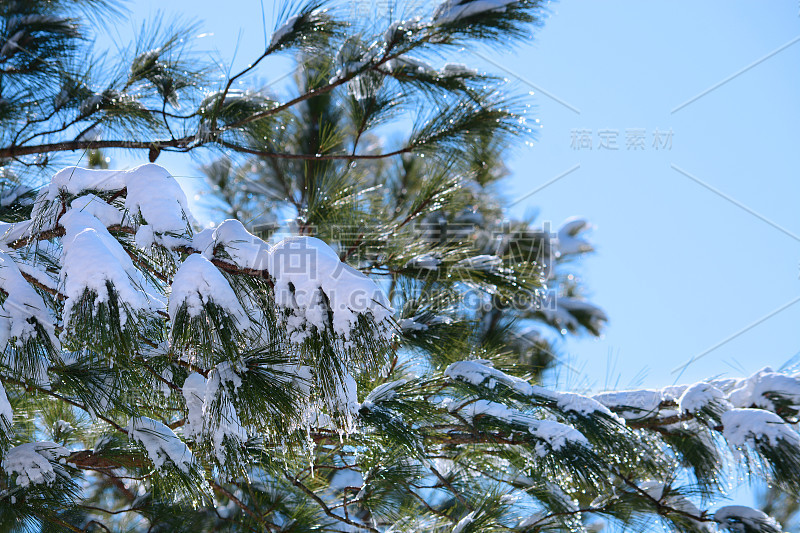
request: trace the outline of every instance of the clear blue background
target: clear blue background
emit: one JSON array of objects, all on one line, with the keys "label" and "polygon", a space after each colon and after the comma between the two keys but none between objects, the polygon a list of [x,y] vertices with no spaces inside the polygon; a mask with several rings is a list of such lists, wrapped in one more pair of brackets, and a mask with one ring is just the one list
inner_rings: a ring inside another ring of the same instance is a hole
[{"label": "clear blue background", "polygon": [[[796,0],[759,3],[740,1],[688,1],[584,0],[550,5],[548,19],[519,47],[491,51],[492,64],[466,51],[450,58],[491,72],[506,73],[512,88],[531,94],[531,119],[538,118],[542,126],[532,147],[520,146],[507,162],[513,173],[502,189],[509,200],[522,197],[578,164],[580,168],[512,207],[516,217],[538,208],[541,219],[558,224],[570,215],[583,215],[593,222],[597,253],[583,260],[579,269],[594,301],[606,309],[611,320],[603,338],[568,340],[560,346],[565,363],[558,376],[562,387],[592,388],[669,385],[677,378],[672,369],[733,335],[800,296],[800,242],[671,168],[673,164],[791,233],[800,234],[798,207],[800,196],[800,42],[796,42],[675,113],[671,110],[800,36],[800,5]],[[131,27],[159,13],[199,19],[200,27],[197,48],[213,51],[213,57],[240,67],[259,54],[265,42],[260,1],[221,2],[205,0],[140,1],[132,2]],[[688,367],[680,381],[696,381],[715,375],[745,375],[767,365],[780,368],[800,350],[800,302],[725,343]],[[199,182],[196,161],[165,154],[158,160],[191,187]],[[263,84],[277,80],[287,74],[290,62],[282,60],[259,69],[252,80]],[[618,151],[598,150],[598,130],[618,130]],[[626,129],[645,128],[645,150],[626,150]],[[573,130],[592,130],[593,149],[575,150],[571,145]],[[656,150],[652,145],[654,129],[673,131],[672,148]],[[264,0],[264,18],[268,33],[274,28],[277,8]],[[127,40],[130,28],[112,28],[101,40]],[[374,9],[379,3],[348,4],[343,9]],[[120,156],[116,163],[139,164],[132,156]]]}]

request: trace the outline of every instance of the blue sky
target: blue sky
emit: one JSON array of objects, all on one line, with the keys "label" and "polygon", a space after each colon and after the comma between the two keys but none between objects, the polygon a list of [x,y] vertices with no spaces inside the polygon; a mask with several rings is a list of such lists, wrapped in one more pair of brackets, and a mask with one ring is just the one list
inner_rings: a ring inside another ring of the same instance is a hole
[{"label": "blue sky", "polygon": [[[540,219],[558,224],[571,215],[585,216],[595,225],[592,235],[598,252],[582,262],[579,270],[593,300],[606,310],[611,320],[603,338],[568,340],[560,348],[574,372],[562,367],[563,386],[593,387],[662,386],[675,382],[674,367],[702,354],[680,377],[682,382],[697,381],[713,375],[745,375],[767,365],[780,367],[800,351],[800,218],[797,205],[800,198],[800,6],[796,0],[757,4],[741,1],[685,1],[585,0],[551,4],[549,16],[522,46],[501,50],[456,53],[449,59],[506,75],[515,91],[530,92],[531,119],[538,118],[541,128],[534,146],[520,146],[507,161],[513,173],[503,189],[509,199],[526,198],[511,209],[516,217],[537,209]],[[215,56],[240,66],[259,53],[264,41],[260,1],[243,0],[226,4],[205,0],[133,1],[132,20],[137,21],[161,12],[199,19],[202,37],[197,47],[216,51]],[[178,176],[198,176],[195,162],[165,155],[158,160]],[[285,74],[289,66],[280,63],[257,71],[256,81],[268,83]],[[265,0],[265,25],[273,29],[277,9]],[[615,138],[617,151],[599,147],[602,140]],[[628,150],[628,140],[642,137],[645,145]],[[661,133],[659,150],[653,145],[656,129]]]},{"label": "blue sky", "polygon": [[[532,43],[497,62],[517,66],[520,75],[580,111],[580,115],[536,90],[537,113],[543,125],[538,143],[512,160],[511,194],[520,195],[580,163],[579,169],[525,200],[540,208],[543,217],[558,221],[571,214],[585,215],[597,226],[593,234],[599,253],[584,262],[582,272],[596,302],[605,307],[612,321],[602,340],[569,342],[566,347],[575,363],[602,388],[610,354],[616,365],[609,375],[623,387],[644,370],[643,385],[658,386],[674,382],[673,367],[715,346],[799,297],[800,223],[796,206],[800,193],[798,177],[800,100],[800,22],[798,2],[771,2],[755,8],[747,2],[686,2],[580,1],[559,3]],[[688,367],[681,380],[697,380],[719,373],[738,375],[769,365],[779,367],[798,352],[800,307],[797,303],[710,352]],[[625,150],[626,130],[642,128],[647,132],[646,150]],[[600,130],[619,130],[619,151],[597,149]],[[571,148],[573,130],[591,130],[594,134],[593,150]],[[674,109],[788,43],[795,42],[679,110]],[[651,145],[654,130],[673,130],[672,149],[655,150]]]}]

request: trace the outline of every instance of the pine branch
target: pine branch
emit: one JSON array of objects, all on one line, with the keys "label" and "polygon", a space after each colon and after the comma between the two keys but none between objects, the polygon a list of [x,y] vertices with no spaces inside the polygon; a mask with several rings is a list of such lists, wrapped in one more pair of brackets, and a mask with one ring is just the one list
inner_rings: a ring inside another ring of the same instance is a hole
[{"label": "pine branch", "polygon": [[335,514],[321,498],[304,484],[288,473],[284,473],[286,479],[293,485],[301,490],[319,506],[326,515],[338,521],[359,529],[364,529],[373,533],[380,533],[380,531],[372,527],[365,524],[360,524],[349,519]]},{"label": "pine branch", "polygon": [[249,148],[223,141],[219,141],[220,145],[238,152],[266,158],[309,161],[333,161],[378,160],[397,156],[412,152],[415,147],[405,147],[382,154],[332,154],[328,153],[324,154],[292,154],[271,152]]},{"label": "pine branch", "polygon": [[[182,55],[181,32],[150,27],[112,75],[81,58],[80,29],[26,16],[71,13],[71,3],[34,0],[0,7],[0,63],[5,64],[0,157],[14,167],[47,163],[33,156],[88,149],[148,150],[151,163],[163,152],[183,153],[218,147],[233,157],[207,169],[231,217],[271,222],[272,212],[296,217],[296,239],[257,239],[235,220],[195,234],[184,193],[164,170],[150,164],[142,174],[61,173],[51,186],[23,197],[5,185],[18,179],[2,172],[1,210],[9,229],[0,293],[4,377],[0,405],[3,460],[35,452],[32,463],[59,478],[54,486],[0,471],[0,484],[15,491],[16,503],[4,496],[0,522],[7,508],[35,525],[56,516],[55,529],[113,529],[138,515],[154,529],[309,530],[489,530],[578,528],[582,513],[606,516],[626,527],[661,519],[676,530],[696,524],[769,524],[766,518],[696,510],[686,495],[711,499],[717,492],[728,442],[744,455],[746,468],[798,493],[800,439],[791,425],[800,417],[800,380],[772,375],[747,378],[751,398],[721,382],[692,385],[688,399],[665,389],[655,401],[637,392],[591,397],[546,389],[538,381],[554,355],[552,344],[521,329],[524,323],[598,335],[606,315],[581,297],[581,286],[569,278],[568,261],[593,247],[579,235],[589,223],[571,220],[554,235],[525,221],[502,226],[503,208],[492,188],[508,172],[502,162],[513,137],[527,132],[520,117],[496,97],[497,79],[454,64],[438,70],[423,62],[450,48],[482,41],[505,44],[537,19],[538,2],[444,2],[427,17],[382,28],[345,27],[312,1],[283,23],[249,66],[216,83]],[[275,53],[300,49],[297,90],[282,103],[264,92],[235,90]],[[514,296],[534,294],[545,285],[563,287],[561,314],[514,307]],[[292,243],[312,244],[317,270],[301,275],[277,260],[300,258]],[[415,128],[403,142],[383,146],[379,127],[414,116]],[[30,42],[3,33],[9,24],[51,24]],[[64,471],[47,456],[48,437],[68,451]],[[521,523],[518,510],[542,511]],[[352,303],[367,288],[369,305]],[[229,513],[217,508],[214,494],[228,503]],[[100,430],[108,440],[87,449]],[[672,488],[675,479],[691,479],[691,485]],[[211,95],[200,94],[201,86],[218,87]],[[101,127],[103,139],[86,139]],[[83,471],[88,482],[71,481]]]},{"label": "pine branch", "polygon": [[221,494],[227,498],[243,511],[254,519],[265,528],[272,529],[264,520],[263,517],[258,514],[247,506],[239,499],[220,485],[213,481],[209,480],[209,484],[215,492]]},{"label": "pine branch", "polygon": [[[11,383],[20,386],[27,390],[34,390],[59,400],[80,409],[91,415],[93,411],[84,405],[51,390],[28,383],[23,382],[6,376],[0,376],[0,381]],[[96,417],[105,422],[119,432],[127,435],[128,431],[117,423],[102,415],[94,413]]]},{"label": "pine branch", "polygon": [[[178,138],[149,141],[117,140],[82,140],[36,145],[9,146],[4,148],[0,148],[0,158],[14,158],[29,155],[34,155],[70,151],[79,151],[109,148],[160,150],[171,148],[177,148],[184,153],[209,144],[205,142],[199,142],[196,135]],[[219,145],[233,150],[237,152],[268,158],[291,160],[320,160],[325,161],[334,160],[338,161],[353,160],[375,160],[398,156],[412,151],[414,147],[408,147],[392,151],[384,154],[297,154],[271,152],[252,149],[224,141],[218,140]]]},{"label": "pine branch", "polygon": [[617,472],[617,476],[629,487],[642,497],[647,500],[658,510],[658,514],[665,516],[669,514],[676,514],[697,522],[714,522],[714,520],[706,517],[704,512],[698,516],[665,504],[660,500],[655,498],[629,478]]}]

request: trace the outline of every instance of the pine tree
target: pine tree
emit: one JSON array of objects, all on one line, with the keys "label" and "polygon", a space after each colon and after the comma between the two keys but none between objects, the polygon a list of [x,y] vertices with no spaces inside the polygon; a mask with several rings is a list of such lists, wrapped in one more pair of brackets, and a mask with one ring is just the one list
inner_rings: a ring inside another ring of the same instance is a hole
[{"label": "pine tree", "polygon": [[[360,26],[319,2],[289,6],[262,55],[216,88],[204,67],[182,47],[181,31],[149,26],[120,68],[101,68],[86,40],[90,17],[114,17],[116,6],[105,2],[8,1],[0,5],[0,157],[4,158],[0,242],[0,425],[0,528],[4,531],[436,531],[458,533],[493,531],[596,531],[605,523],[648,531],[660,524],[674,531],[781,531],[776,521],[758,510],[718,503],[731,478],[762,479],[796,498],[800,490],[800,437],[795,428],[800,407],[800,378],[766,369],[745,379],[714,379],[690,385],[586,395],[544,387],[541,375],[555,350],[537,331],[598,334],[606,316],[583,298],[569,263],[592,248],[582,235],[588,223],[573,219],[555,232],[527,221],[504,222],[496,189],[509,145],[528,132],[520,101],[504,96],[502,81],[452,63],[439,70],[423,62],[458,46],[504,44],[527,34],[542,8],[531,0],[449,0],[418,17],[408,15],[385,28]],[[206,168],[229,219],[200,231],[181,188],[167,170],[153,163],[162,151],[190,152],[208,147],[231,152]],[[263,91],[236,88],[251,70],[277,53],[296,53],[299,70],[296,96],[281,101]],[[151,162],[129,171],[107,170],[103,149],[145,150]],[[59,166],[59,153],[91,150],[90,169]],[[409,123],[412,131],[395,146],[379,143],[381,128]],[[278,227],[279,213],[292,216],[291,227]],[[50,177],[33,189],[37,171]]]}]

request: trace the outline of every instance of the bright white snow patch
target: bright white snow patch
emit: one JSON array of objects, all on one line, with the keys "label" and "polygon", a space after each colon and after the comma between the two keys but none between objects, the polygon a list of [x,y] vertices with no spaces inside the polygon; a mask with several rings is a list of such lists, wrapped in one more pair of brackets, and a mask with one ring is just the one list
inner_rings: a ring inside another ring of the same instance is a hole
[{"label": "bright white snow patch", "polygon": [[765,410],[748,408],[746,409],[733,409],[723,414],[721,420],[724,427],[723,434],[731,446],[743,446],[756,440],[761,441],[767,440],[771,446],[777,445],[779,440],[783,440],[794,446],[800,446],[800,436],[795,430],[776,414]]},{"label": "bright white snow patch", "polygon": [[662,391],[650,389],[641,389],[643,390],[608,392],[595,395],[594,399],[609,408],[613,409],[626,419],[634,419],[657,414],[660,405],[664,398]]},{"label": "bright white snow patch", "polygon": [[40,324],[55,347],[60,347],[55,334],[54,320],[41,297],[25,279],[18,268],[16,263],[6,252],[0,251],[0,289],[8,295],[0,308],[0,351],[4,350],[8,341],[15,338],[18,348],[27,340],[38,337],[35,325],[31,323],[31,318]]},{"label": "bright white snow patch", "polygon": [[9,450],[5,455],[2,461],[2,467],[8,475],[17,474],[16,483],[21,487],[27,487],[31,484],[51,484],[55,481],[58,471],[64,469],[58,463],[64,463],[63,459],[71,454],[69,450],[53,442],[33,442],[17,446]]},{"label": "bright white snow patch", "polygon": [[198,373],[192,372],[184,382],[182,390],[188,410],[187,421],[184,430],[187,435],[197,439],[209,438],[213,444],[216,457],[223,463],[226,459],[225,444],[226,440],[241,444],[247,442],[248,433],[241,423],[231,398],[242,382],[236,368],[229,361],[218,364],[210,373],[208,381]]},{"label": "bright white snow patch", "polygon": [[120,243],[109,234],[104,224],[91,214],[75,209],[70,209],[61,218],[60,224],[67,230],[63,239],[61,279],[65,282],[63,291],[67,299],[64,308],[64,322],[68,321],[71,315],[73,306],[82,296],[87,289],[96,293],[95,305],[109,301],[107,282],[111,282],[121,301],[131,309],[150,313],[165,309],[161,297],[146,281]]},{"label": "bright white snow patch", "polygon": [[[57,200],[62,192],[75,196],[85,191],[115,191],[126,189],[124,205],[129,219],[138,227],[140,218],[152,228],[158,242],[169,247],[187,244],[194,220],[189,210],[186,196],[177,181],[161,166],[154,164],[146,164],[127,171],[86,169],[75,167],[68,167],[56,173],[48,187],[39,192],[33,210],[34,217],[46,228],[51,228],[60,209]],[[93,201],[81,200],[76,207],[88,208],[93,215],[100,214],[99,219],[105,222],[116,220],[116,216],[100,204],[92,206]]]},{"label": "bright white snow patch", "polygon": [[550,449],[558,451],[569,444],[590,447],[590,444],[584,435],[570,426],[551,420],[540,420],[529,414],[508,407],[502,404],[485,400],[476,400],[463,407],[460,411],[467,419],[472,420],[477,416],[489,416],[508,424],[527,426],[530,433],[547,445],[537,444],[534,449],[540,457],[546,456]]},{"label": "bright white snow patch", "polygon": [[774,372],[769,368],[764,368],[750,377],[742,380],[738,379],[727,397],[734,406],[739,408],[758,407],[771,410],[775,408],[774,402],[767,397],[773,394],[787,401],[795,409],[800,409],[800,379],[784,374]]},{"label": "bright white snow patch", "polygon": [[448,366],[444,373],[447,378],[458,379],[474,385],[484,385],[491,389],[500,383],[525,396],[533,396],[556,403],[557,407],[564,412],[573,412],[584,416],[598,412],[616,418],[602,403],[592,398],[573,393],[551,391],[539,386],[532,385],[523,379],[512,376],[490,366],[491,362],[475,360],[455,362]]},{"label": "bright white snow patch", "polygon": [[496,383],[500,383],[525,395],[530,395],[533,391],[533,387],[525,380],[512,376],[492,367],[490,362],[479,360],[466,360],[453,363],[448,366],[444,372],[444,376],[453,379],[457,379],[477,386],[485,383],[488,388],[493,389]]},{"label": "bright white snow patch", "polygon": [[55,174],[47,188],[42,190],[37,200],[37,204],[43,199],[50,201],[56,200],[61,192],[65,192],[71,195],[77,195],[84,191],[107,191],[120,190],[126,187],[128,174],[134,171],[88,169],[77,167],[66,167]]},{"label": "bright white snow patch", "polygon": [[406,378],[394,381],[385,383],[374,388],[367,396],[362,404],[362,406],[368,409],[374,408],[374,404],[394,399],[397,394],[395,389],[407,383]]},{"label": "bright white snow patch", "polygon": [[[206,427],[213,430],[212,439],[217,457],[221,463],[226,460],[225,441],[241,444],[246,443],[248,439],[247,431],[242,425],[232,400],[231,395],[241,386],[242,382],[236,367],[229,362],[223,362],[218,365],[210,372],[208,381],[206,385],[204,411],[204,416]],[[212,404],[216,405],[218,411],[214,413],[218,418],[212,428],[211,420],[212,416]]]},{"label": "bright white snow patch", "polygon": [[343,416],[343,430],[351,434],[355,429],[355,421],[357,417],[360,406],[357,393],[357,383],[354,378],[349,372],[345,372],[341,379],[337,377],[335,381],[336,390],[334,391],[333,396],[329,401],[331,403],[330,407]]},{"label": "bright white snow patch", "polygon": [[714,402],[719,403],[725,401],[725,396],[718,388],[708,383],[701,382],[690,386],[686,389],[680,398],[679,403],[680,412],[696,413]]},{"label": "bright white snow patch", "polygon": [[138,417],[131,419],[127,429],[129,433],[129,438],[139,442],[144,448],[156,468],[161,469],[168,459],[185,474],[189,472],[193,458],[191,451],[170,428],[160,422],[147,417]]},{"label": "bright white snow patch", "polygon": [[75,209],[92,215],[107,227],[109,226],[121,224],[123,220],[123,214],[116,208],[93,194],[85,194],[73,200],[70,205],[72,209]]},{"label": "bright white snow patch", "polygon": [[193,246],[206,258],[211,259],[215,254],[215,248],[219,246],[223,248],[229,258],[219,257],[233,262],[236,266],[247,269],[260,270],[266,269],[270,252],[269,246],[262,240],[248,232],[239,220],[227,219],[215,228],[205,230],[195,235]]},{"label": "bright white snow patch", "polygon": [[246,443],[248,439],[247,431],[242,424],[233,404],[229,399],[225,398],[220,405],[219,422],[212,436],[216,457],[222,463],[226,462],[227,455],[225,447],[226,441],[235,445],[240,446]]},{"label": "bright white snow patch", "polygon": [[[551,448],[558,451],[565,447],[569,444],[578,445],[589,448],[590,444],[584,435],[575,429],[567,425],[556,421],[548,420],[541,420],[530,423],[529,430],[532,435],[548,443]],[[541,456],[545,456],[548,451],[537,446],[536,451]]]},{"label": "bright white snow patch", "polygon": [[0,429],[2,429],[2,424],[9,427],[12,425],[13,417],[13,411],[9,402],[4,388],[1,382],[0,384],[0,422],[3,422],[0,425]]},{"label": "bright white snow patch", "polygon": [[205,305],[213,303],[227,311],[236,321],[243,330],[251,326],[251,322],[239,299],[219,269],[204,257],[198,254],[191,254],[181,265],[173,280],[171,293],[169,301],[169,314],[173,322],[179,309],[185,304],[190,317],[197,317],[203,310]]},{"label": "bright white snow patch", "polygon": [[745,531],[745,529],[760,531],[775,532],[781,531],[781,526],[771,517],[759,510],[753,509],[749,507],[739,505],[723,506],[714,513],[714,520],[724,527],[733,532]]},{"label": "bright white snow patch", "polygon": [[[215,229],[207,229],[195,235],[193,246],[205,260],[218,259],[242,268],[268,273],[274,281],[275,302],[288,313],[285,324],[293,341],[299,343],[305,339],[311,326],[323,331],[327,329],[328,313],[327,300],[333,315],[332,330],[347,340],[361,315],[371,315],[382,334],[388,336],[392,328],[391,319],[393,312],[383,292],[373,280],[339,260],[337,253],[321,240],[311,237],[292,237],[281,241],[272,247],[247,231],[241,223],[235,220],[227,220]],[[191,282],[197,277],[194,272],[183,279],[177,289],[182,293],[193,293]],[[192,259],[191,270],[203,269],[213,276],[210,263],[201,267],[202,260]],[[190,306],[198,312],[201,301],[194,297],[189,300]],[[173,301],[176,297],[177,276],[173,286]],[[227,282],[221,285],[226,292]]]},{"label": "bright white snow patch", "polygon": [[196,372],[192,372],[185,380],[182,389],[188,412],[186,425],[184,427],[186,434],[193,437],[198,437],[202,434],[204,423],[204,414],[203,416],[205,398],[206,380],[202,375]]},{"label": "bright white snow patch", "polygon": [[[550,393],[555,395],[558,408],[566,412],[573,412],[585,416],[594,413],[601,413],[623,422],[601,403],[592,398],[578,394],[559,392],[557,393]],[[545,389],[537,387],[538,390],[544,391]]]},{"label": "bright white snow patch", "polygon": [[313,326],[321,331],[325,331],[328,320],[327,306],[323,305],[323,295],[328,300],[333,317],[331,326],[334,332],[348,340],[361,315],[372,315],[375,322],[389,335],[388,326],[393,312],[383,292],[372,279],[339,260],[337,255],[324,241],[311,237],[292,237],[277,243],[269,257],[268,270],[274,279],[275,301],[281,307],[290,311],[292,315],[286,323],[294,342],[301,342],[307,334],[307,328]]},{"label": "bright white snow patch", "polygon": [[156,244],[157,240],[152,226],[148,225],[141,225],[136,231],[134,239],[135,244],[141,249],[147,249]]},{"label": "bright white snow patch", "polygon": [[[351,341],[351,333],[362,315],[371,316],[378,328],[378,334],[389,337],[394,329],[392,318],[393,312],[383,292],[374,281],[355,269],[340,261],[336,252],[321,240],[311,237],[292,237],[281,241],[272,247],[247,231],[241,223],[235,220],[227,220],[215,229],[207,229],[195,235],[193,246],[205,260],[215,259],[233,264],[239,268],[268,273],[274,282],[275,302],[287,313],[282,318],[293,342],[301,343],[313,327],[322,332],[328,328],[328,304],[332,313],[331,327],[346,343]],[[180,292],[192,291],[191,281],[198,276],[191,275],[179,285]],[[198,309],[199,300],[195,298],[190,300],[194,309]],[[193,259],[193,268],[200,268],[201,260]],[[176,293],[176,283],[173,283],[173,301]],[[213,276],[208,264],[203,267]]]},{"label": "bright white snow patch", "polygon": [[127,192],[125,206],[129,212],[134,215],[139,214],[155,233],[160,234],[166,245],[182,244],[183,240],[165,234],[169,233],[181,235],[191,230],[191,226],[194,221],[189,210],[187,199],[184,192],[178,183],[164,168],[154,164],[148,164],[135,168],[128,174],[126,182]]}]

